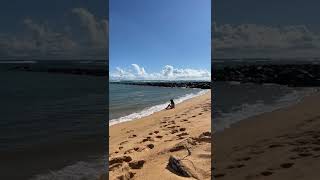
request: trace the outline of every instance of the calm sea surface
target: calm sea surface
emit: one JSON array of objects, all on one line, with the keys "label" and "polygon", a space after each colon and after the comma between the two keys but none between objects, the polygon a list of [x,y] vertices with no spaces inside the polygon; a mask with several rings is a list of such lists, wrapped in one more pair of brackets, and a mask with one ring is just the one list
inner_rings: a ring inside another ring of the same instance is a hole
[{"label": "calm sea surface", "polygon": [[94,164],[96,171],[88,170],[88,164],[81,164],[77,166],[78,170],[86,171],[92,174],[80,175],[74,175],[74,177],[81,176],[94,177],[103,167],[102,157],[106,149],[105,145],[106,129],[105,123],[108,118],[106,114],[107,97],[106,93],[107,83],[106,79],[107,78],[58,74],[51,74],[43,72],[8,72],[0,69],[0,81],[1,85],[0,92],[1,96],[0,105],[0,157],[1,161],[0,166],[1,172],[0,179],[27,179],[40,174],[44,174],[81,162],[99,161]]}]

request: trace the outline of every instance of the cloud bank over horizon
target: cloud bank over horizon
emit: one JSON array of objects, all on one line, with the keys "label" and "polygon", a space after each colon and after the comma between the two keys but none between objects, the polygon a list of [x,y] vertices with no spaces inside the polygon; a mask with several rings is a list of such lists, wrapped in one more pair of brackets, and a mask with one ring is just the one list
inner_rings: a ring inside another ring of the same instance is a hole
[{"label": "cloud bank over horizon", "polygon": [[110,80],[210,80],[211,78],[211,73],[207,70],[203,69],[181,68],[176,68],[170,65],[165,65],[160,72],[154,72],[148,73],[145,69],[145,68],[140,66],[137,64],[131,64],[131,68],[125,69],[118,67],[114,71],[110,71]]},{"label": "cloud bank over horizon", "polygon": [[14,34],[7,32],[0,32],[0,59],[8,60],[13,59],[61,59],[65,60],[70,59],[107,59],[108,23],[107,19],[97,17],[91,12],[84,8],[74,8],[67,12],[66,13],[66,22],[62,25],[57,26],[57,24],[51,23],[51,24],[45,20],[43,22],[29,17],[22,18],[22,25],[21,32]]},{"label": "cloud bank over horizon", "polygon": [[309,56],[310,57],[320,57],[320,32],[311,29],[304,25],[296,25],[276,26],[252,24],[241,24],[237,25],[229,24],[225,24],[217,25],[213,22],[212,32],[213,30],[212,49],[212,57],[217,58],[253,58],[257,57],[280,58],[296,58]]}]

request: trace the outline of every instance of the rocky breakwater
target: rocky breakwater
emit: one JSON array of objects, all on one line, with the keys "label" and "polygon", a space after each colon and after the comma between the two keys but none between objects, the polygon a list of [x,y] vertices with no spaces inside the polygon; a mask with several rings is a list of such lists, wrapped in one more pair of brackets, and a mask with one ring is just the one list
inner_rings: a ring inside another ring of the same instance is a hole
[{"label": "rocky breakwater", "polygon": [[242,83],[252,82],[253,83],[272,83],[291,86],[309,87],[312,86],[320,86],[320,65],[316,64],[306,64],[274,65],[268,64],[270,65],[241,65],[230,67],[226,67],[217,69],[213,69],[214,73],[213,81],[238,81]]},{"label": "rocky breakwater", "polygon": [[211,82],[205,82],[201,81],[195,82],[133,82],[125,81],[122,81],[118,82],[112,82],[110,83],[117,84],[135,85],[146,86],[150,86],[167,87],[177,87],[192,88],[209,89],[211,89]]},{"label": "rocky breakwater", "polygon": [[31,65],[25,64],[27,65],[22,65],[16,66],[9,68],[9,71],[19,71],[38,72],[44,72],[60,74],[67,74],[80,75],[99,76],[107,76],[108,74],[107,68],[105,67],[94,67],[90,68],[84,67],[49,67],[51,66],[45,67],[35,65]]}]

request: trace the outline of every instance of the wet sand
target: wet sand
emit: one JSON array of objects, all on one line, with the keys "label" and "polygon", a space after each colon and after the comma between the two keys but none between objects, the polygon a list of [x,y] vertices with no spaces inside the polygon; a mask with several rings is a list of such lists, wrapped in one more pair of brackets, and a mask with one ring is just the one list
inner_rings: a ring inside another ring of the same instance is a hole
[{"label": "wet sand", "polygon": [[[176,105],[176,108],[171,110],[164,110],[143,118],[114,125],[109,128],[109,175],[105,174],[110,179],[202,179],[211,179],[211,92],[205,94],[185,101]],[[172,154],[179,159],[188,167],[191,173],[191,177],[184,177],[168,166],[169,158]]]},{"label": "wet sand", "polygon": [[319,179],[320,175],[319,166],[320,168],[320,94],[319,93],[306,97],[297,104],[292,106],[246,119],[235,124],[222,132],[214,134],[215,138],[215,164],[213,173],[216,178],[221,180],[264,179],[281,180],[285,179],[298,180],[314,180]]}]

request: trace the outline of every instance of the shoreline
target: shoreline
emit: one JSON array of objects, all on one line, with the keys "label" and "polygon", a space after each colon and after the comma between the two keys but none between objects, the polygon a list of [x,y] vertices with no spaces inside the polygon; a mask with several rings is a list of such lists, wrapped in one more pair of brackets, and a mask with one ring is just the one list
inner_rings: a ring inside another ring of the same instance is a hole
[{"label": "shoreline", "polygon": [[232,122],[226,122],[224,126],[225,127],[219,126],[216,124],[221,125],[223,124],[220,122],[215,124],[215,131],[218,132],[223,132],[224,130],[229,128],[235,124],[240,123],[244,120],[248,119],[267,113],[271,113],[277,110],[290,107],[298,104],[304,100],[305,98],[313,95],[319,92],[319,88],[314,88],[306,87],[306,88],[298,90],[294,90],[286,95],[282,96],[276,101],[271,104],[264,104],[258,103],[246,105],[248,106],[239,110],[240,111],[226,113],[225,115],[221,117],[217,117],[218,121],[232,120]]},{"label": "shoreline", "polygon": [[142,118],[113,125],[109,127],[109,179],[115,179],[121,177],[128,177],[153,179],[160,176],[164,179],[184,179],[186,178],[178,175],[167,167],[170,154],[179,157],[183,157],[187,155],[190,150],[191,156],[186,157],[189,161],[186,161],[187,165],[191,161],[195,164],[199,164],[196,169],[191,169],[194,175],[206,179],[211,179],[211,92],[209,91],[202,95],[194,97],[177,104],[176,108],[171,110],[163,110]]},{"label": "shoreline", "polygon": [[[109,127],[113,126],[114,125],[126,122],[138,120],[145,117],[149,116],[153,114],[164,110],[164,108],[168,105],[167,101],[166,103],[160,104],[155,105],[150,107],[147,107],[139,111],[131,113],[132,114],[127,115],[117,118],[113,119],[109,121]],[[177,99],[175,99],[176,104],[180,104],[186,101],[191,99],[205,94],[209,92],[211,90],[201,90],[200,92],[194,93],[185,94],[185,95],[180,97]]]},{"label": "shoreline", "polygon": [[[320,93],[318,91],[308,96],[304,97],[301,101],[286,107],[267,112],[250,117],[233,124],[221,132],[215,133],[215,158],[216,162],[214,176],[221,179],[263,179],[267,178],[276,179],[315,179],[319,175],[316,170],[320,163],[320,112],[317,107],[320,107]],[[302,168],[307,166],[309,168]]]}]

